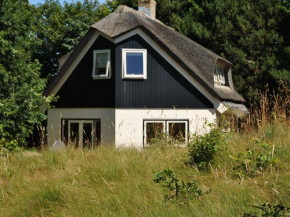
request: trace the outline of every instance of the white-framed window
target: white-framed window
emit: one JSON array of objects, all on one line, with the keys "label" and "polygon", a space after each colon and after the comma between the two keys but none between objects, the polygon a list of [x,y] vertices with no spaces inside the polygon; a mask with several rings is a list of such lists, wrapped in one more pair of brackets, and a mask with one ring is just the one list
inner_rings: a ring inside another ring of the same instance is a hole
[{"label": "white-framed window", "polygon": [[93,120],[68,119],[62,119],[62,141],[67,145],[69,145],[78,148],[90,148],[100,143],[101,135],[101,120],[97,119]]},{"label": "white-framed window", "polygon": [[144,133],[143,131],[144,139],[144,145],[147,146],[156,142],[161,139],[166,139],[168,143],[169,142],[172,142],[177,145],[183,145],[188,143],[188,120],[147,120],[145,121],[144,122]]},{"label": "white-framed window", "polygon": [[159,139],[163,139],[162,138],[165,134],[165,128],[166,124],[165,121],[144,121],[144,143],[145,145],[149,145],[155,142],[158,142]]},{"label": "white-framed window", "polygon": [[225,85],[225,81],[224,68],[221,66],[217,65],[215,69],[214,76],[214,83],[220,85]]},{"label": "white-framed window", "polygon": [[186,121],[167,121],[167,133],[170,139],[174,140],[174,143],[181,144],[187,144],[188,140],[188,122]]},{"label": "white-framed window", "polygon": [[110,64],[111,57],[110,52],[111,54],[110,49],[107,49],[103,50],[94,50],[93,53],[93,58],[94,62],[93,69],[92,77],[95,79],[109,79],[111,75],[110,74],[111,67]]},{"label": "white-framed window", "polygon": [[122,49],[122,70],[123,78],[128,79],[147,79],[147,50],[145,49]]}]

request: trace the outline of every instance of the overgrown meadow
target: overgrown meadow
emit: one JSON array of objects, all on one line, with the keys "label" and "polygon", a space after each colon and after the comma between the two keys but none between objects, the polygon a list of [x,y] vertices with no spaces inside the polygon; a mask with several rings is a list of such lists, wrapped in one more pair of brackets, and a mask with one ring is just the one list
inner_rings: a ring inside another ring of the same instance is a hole
[{"label": "overgrown meadow", "polygon": [[262,102],[256,108],[256,118],[265,118],[252,122],[244,120],[245,128],[240,132],[225,132],[221,129],[213,128],[210,134],[193,138],[188,147],[177,147],[158,142],[150,147],[142,150],[130,149],[120,149],[102,146],[92,150],[69,149],[62,151],[24,151],[9,153],[1,152],[0,163],[0,216],[7,216],[263,216],[289,216],[290,198],[290,137],[287,112],[287,108],[282,106],[286,102],[286,98],[276,102],[276,110],[272,110],[263,116],[257,114],[265,106]]},{"label": "overgrown meadow", "polygon": [[[39,152],[24,152],[8,154],[1,157],[0,176],[0,210],[1,216],[242,216],[246,213],[260,211],[250,205],[258,205],[269,203],[274,205],[282,203],[286,206],[290,206],[290,152],[289,145],[290,141],[289,128],[282,124],[277,125],[270,125],[260,132],[243,135],[233,135],[227,139],[227,148],[219,153],[215,162],[207,171],[200,171],[197,167],[186,164],[187,158],[187,148],[165,147],[154,147],[140,151],[133,149],[117,149],[110,147],[100,147],[94,150],[76,150],[72,149],[60,152],[43,151]],[[254,150],[260,154],[264,151],[254,140],[260,138],[269,144],[275,145],[274,156],[277,160],[279,166],[269,167],[263,171],[258,171],[254,174],[246,174],[233,168],[241,164],[231,157],[244,152],[249,148]],[[170,194],[170,190],[161,184],[156,184],[154,180],[157,172],[161,172],[169,168],[180,181],[190,182],[197,181],[197,186],[204,192],[211,191],[200,196],[194,195],[185,203],[181,204],[174,199],[165,202],[164,196]]]}]

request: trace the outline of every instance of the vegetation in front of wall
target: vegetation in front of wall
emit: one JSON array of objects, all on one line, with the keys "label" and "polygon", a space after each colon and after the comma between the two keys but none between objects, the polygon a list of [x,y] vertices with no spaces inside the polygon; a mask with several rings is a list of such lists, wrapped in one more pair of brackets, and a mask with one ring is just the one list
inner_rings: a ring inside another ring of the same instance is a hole
[{"label": "vegetation in front of wall", "polygon": [[283,217],[290,216],[290,207],[285,206],[283,203],[280,203],[276,205],[273,205],[268,203],[264,203],[264,204],[256,206],[256,205],[251,206],[258,209],[263,213],[259,213],[259,214],[255,212],[250,213],[246,213],[242,216],[245,217]]},{"label": "vegetation in front of wall", "polygon": [[200,196],[206,193],[206,194],[210,192],[210,190],[205,192],[198,186],[197,180],[190,181],[185,183],[182,179],[181,183],[174,174],[172,170],[168,169],[166,171],[166,169],[162,172],[156,172],[154,182],[163,186],[163,187],[168,189],[169,193],[164,195],[164,202],[173,201],[181,205],[186,204],[188,205],[189,200],[191,200]]},{"label": "vegetation in front of wall", "polygon": [[47,0],[43,4],[33,5],[28,1],[18,0],[1,0],[0,3],[0,149],[4,151],[8,150],[10,151],[26,145],[26,140],[31,134],[35,126],[45,120],[46,116],[41,109],[42,106],[48,106],[53,97],[44,97],[43,92],[47,84],[58,71],[58,59],[62,56],[68,53],[78,44],[80,40],[87,31],[90,25],[110,13],[109,9],[105,4],[101,5],[95,0],[76,1],[62,4],[58,1]]},{"label": "vegetation in front of wall", "polygon": [[251,149],[249,148],[245,151],[239,153],[235,156],[229,156],[234,160],[233,173],[234,171],[234,176],[238,176],[241,179],[247,176],[254,176],[262,174],[268,169],[272,170],[278,168],[278,160],[275,156],[275,147],[273,144],[272,146],[266,143],[260,138],[259,138],[255,140],[254,145],[253,145],[255,149]]},{"label": "vegetation in front of wall", "polygon": [[222,128],[218,128],[213,124],[208,124],[209,129],[210,127],[210,132],[204,135],[195,135],[190,141],[188,145],[188,164],[196,166],[199,169],[203,170],[207,170],[212,163],[213,163],[215,158],[221,150],[222,150],[226,147],[226,143],[225,142],[228,135],[228,133],[223,131]]}]

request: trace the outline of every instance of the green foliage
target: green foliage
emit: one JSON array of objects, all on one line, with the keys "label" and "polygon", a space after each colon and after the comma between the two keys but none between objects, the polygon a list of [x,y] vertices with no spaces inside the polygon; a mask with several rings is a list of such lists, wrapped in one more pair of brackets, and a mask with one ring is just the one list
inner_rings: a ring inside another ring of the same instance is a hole
[{"label": "green foliage", "polygon": [[109,7],[111,11],[114,11],[117,7],[121,5],[125,5],[129,7],[133,8],[137,10],[138,8],[138,0],[107,0],[106,2]]},{"label": "green foliage", "polygon": [[29,135],[35,124],[39,124],[46,117],[41,110],[41,106],[49,103],[50,99],[42,96],[46,81],[39,77],[39,71],[41,66],[37,60],[32,60],[30,51],[34,50],[34,45],[38,40],[31,27],[36,18],[30,15],[35,13],[35,9],[29,5],[27,1],[6,0],[1,4],[0,13],[0,149],[4,148],[9,150],[13,150],[19,145],[24,145],[26,137]]},{"label": "green foliage", "polygon": [[290,214],[290,207],[285,206],[283,203],[280,203],[276,205],[273,205],[268,203],[264,203],[264,204],[256,206],[252,206],[262,211],[264,213],[260,214],[252,213],[247,213],[242,216],[244,217],[280,217],[289,216]]},{"label": "green foliage", "polygon": [[197,135],[193,138],[191,140],[188,144],[188,159],[189,157],[188,163],[196,166],[200,169],[204,170],[208,169],[209,165],[213,163],[215,158],[219,152],[220,151],[224,148],[226,144],[225,141],[227,134],[226,132],[222,132],[221,128],[216,128],[211,124],[209,124],[210,130],[210,132],[204,135]]},{"label": "green foliage", "polygon": [[[197,181],[195,180],[192,182],[188,182],[186,183],[182,180],[180,185],[179,180],[175,177],[174,172],[169,169],[168,169],[161,172],[156,172],[154,182],[157,184],[161,184],[161,185],[169,190],[169,194],[164,195],[164,202],[173,201],[174,201],[181,205],[184,204],[188,204],[188,200],[191,199],[201,196],[204,193],[197,184]],[[209,191],[205,192],[209,194]]]},{"label": "green foliage", "polygon": [[104,4],[100,6],[97,0],[93,0],[75,1],[71,3],[65,3],[62,6],[59,1],[46,0],[44,4],[34,5],[30,5],[28,1],[14,0],[5,0],[0,2],[0,149],[14,150],[20,145],[24,145],[25,141],[35,124],[38,124],[46,118],[45,114],[41,110],[41,106],[48,106],[53,97],[43,97],[42,94],[47,82],[58,72],[58,59],[72,50],[79,42],[88,29],[90,25],[110,13],[108,6]]},{"label": "green foliage", "polygon": [[106,4],[99,5],[98,0],[92,0],[76,1],[71,3],[65,2],[63,6],[61,5],[59,1],[50,0],[46,0],[44,4],[41,4],[35,7],[37,21],[34,24],[34,31],[37,36],[37,38],[40,42],[36,44],[33,54],[33,58],[38,59],[42,65],[41,70],[41,77],[48,78],[49,81],[58,71],[58,59],[68,53],[71,52],[88,30],[91,25],[111,12]]},{"label": "green foliage", "polygon": [[264,143],[261,139],[257,139],[255,143],[256,148],[258,148],[257,151],[256,151],[252,149],[248,149],[244,152],[242,152],[235,156],[230,156],[235,162],[235,164],[233,168],[234,174],[241,178],[248,176],[253,176],[264,173],[264,172],[272,166],[277,166],[279,161],[275,158],[270,145],[266,143]]},{"label": "green foliage", "polygon": [[[290,54],[289,50],[290,44],[288,39],[289,33],[289,28],[285,26],[286,19],[289,25],[289,15],[286,11],[281,9],[285,1],[279,0],[266,0],[252,1],[248,0],[236,1],[227,0],[219,1],[197,1],[173,1],[170,3],[175,9],[172,13],[167,15],[170,19],[169,24],[180,32],[234,63],[234,70],[233,72],[236,88],[246,96],[253,97],[256,89],[262,90],[267,82],[273,86],[277,86],[280,78],[290,80],[289,74],[290,70],[289,64],[287,64]],[[178,5],[181,7],[174,7]]]}]

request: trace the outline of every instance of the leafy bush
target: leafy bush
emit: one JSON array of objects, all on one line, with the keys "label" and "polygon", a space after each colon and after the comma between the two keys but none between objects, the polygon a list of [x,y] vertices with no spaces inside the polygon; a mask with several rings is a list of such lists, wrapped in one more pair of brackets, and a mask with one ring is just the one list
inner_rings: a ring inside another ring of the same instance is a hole
[{"label": "leafy bush", "polygon": [[[171,201],[175,201],[179,204],[188,204],[188,200],[200,196],[204,193],[198,186],[196,180],[192,181],[194,182],[189,182],[185,183],[184,181],[181,181],[181,185],[176,177],[175,177],[173,172],[169,169],[167,170],[162,171],[164,172],[157,172],[155,176],[154,182],[157,184],[161,184],[170,191],[168,195],[167,193],[164,197],[164,202]],[[209,191],[205,192],[205,193],[209,193]]]},{"label": "leafy bush", "polygon": [[16,140],[6,141],[5,138],[0,138],[0,152],[2,153],[6,153],[8,151],[18,150],[19,149],[18,144]]},{"label": "leafy bush", "polygon": [[200,169],[208,169],[209,165],[209,164],[213,163],[214,159],[218,153],[218,152],[222,150],[225,145],[225,140],[227,136],[227,132],[222,132],[221,128],[214,128],[214,124],[208,124],[211,129],[209,133],[204,135],[200,135],[196,136],[189,142],[188,146],[188,150],[189,164],[195,165]]},{"label": "leafy bush", "polygon": [[268,203],[264,203],[264,204],[256,206],[252,206],[256,208],[257,208],[263,212],[261,215],[254,213],[247,213],[242,216],[245,217],[257,217],[261,216],[268,217],[279,217],[290,216],[290,207],[286,207],[284,204],[280,203],[276,205],[272,205]]},{"label": "leafy bush", "polygon": [[237,156],[230,156],[235,162],[233,169],[235,171],[235,175],[240,176],[238,177],[242,178],[246,176],[252,176],[257,175],[262,173],[270,167],[279,164],[277,160],[274,156],[274,152],[272,152],[270,145],[266,143],[262,142],[262,140],[258,138],[255,142],[256,145],[260,148],[259,152],[255,151],[251,149],[248,149],[244,152],[239,153]]}]

